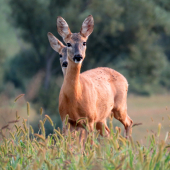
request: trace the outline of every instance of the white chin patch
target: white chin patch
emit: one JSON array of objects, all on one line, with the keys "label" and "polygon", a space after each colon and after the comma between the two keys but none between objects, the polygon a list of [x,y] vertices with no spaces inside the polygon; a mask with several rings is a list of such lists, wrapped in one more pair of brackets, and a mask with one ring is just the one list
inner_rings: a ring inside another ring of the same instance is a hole
[{"label": "white chin patch", "polygon": [[77,61],[75,58],[75,63],[78,63],[76,64],[80,63],[81,65],[82,61],[83,60]]},{"label": "white chin patch", "polygon": [[62,71],[65,76],[66,73],[66,67],[62,67]]}]

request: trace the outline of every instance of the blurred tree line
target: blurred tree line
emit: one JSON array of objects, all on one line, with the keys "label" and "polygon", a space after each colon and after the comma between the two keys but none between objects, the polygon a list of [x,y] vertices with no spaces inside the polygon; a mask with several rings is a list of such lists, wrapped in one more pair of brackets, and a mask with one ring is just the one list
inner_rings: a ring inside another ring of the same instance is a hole
[{"label": "blurred tree line", "polygon": [[50,46],[47,37],[47,32],[51,32],[58,38],[62,40],[58,34],[56,28],[56,20],[57,16],[62,16],[68,23],[72,32],[76,32],[80,31],[82,23],[89,14],[93,15],[95,23],[94,31],[90,36],[87,45],[86,59],[85,59],[82,67],[82,71],[100,66],[110,67],[122,73],[127,79],[129,83],[129,93],[148,95],[159,92],[163,89],[170,90],[170,1],[168,0],[104,0],[85,0],[81,1],[77,0],[70,0],[66,1],[62,0],[9,0],[9,5],[11,9],[10,20],[12,26],[19,30],[19,35],[22,40],[27,43],[27,48],[24,48],[14,57],[5,61],[4,83],[11,82],[18,88],[22,89],[27,95],[28,99],[32,101],[37,108],[41,106],[45,108],[47,114],[55,114],[58,110],[58,96],[62,80],[61,79],[62,74],[59,61],[59,55],[54,52]]}]

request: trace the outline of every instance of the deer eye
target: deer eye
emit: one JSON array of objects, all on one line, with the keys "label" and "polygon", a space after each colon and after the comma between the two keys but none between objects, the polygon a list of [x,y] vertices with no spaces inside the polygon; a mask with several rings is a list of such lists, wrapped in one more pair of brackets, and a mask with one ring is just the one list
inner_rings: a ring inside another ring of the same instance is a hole
[{"label": "deer eye", "polygon": [[86,46],[86,42],[83,42],[83,45]]},{"label": "deer eye", "polygon": [[66,46],[71,47],[71,44],[69,43],[66,44],[68,45]]},{"label": "deer eye", "polygon": [[60,58],[62,58],[62,55],[59,55]]}]

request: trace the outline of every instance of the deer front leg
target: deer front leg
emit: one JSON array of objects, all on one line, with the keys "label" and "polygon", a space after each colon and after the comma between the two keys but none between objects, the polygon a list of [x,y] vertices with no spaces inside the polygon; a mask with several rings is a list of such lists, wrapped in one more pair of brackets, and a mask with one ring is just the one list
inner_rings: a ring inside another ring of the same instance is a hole
[{"label": "deer front leg", "polygon": [[96,125],[96,129],[99,130],[101,136],[105,136],[108,137],[110,133],[110,131],[106,123],[106,121],[104,122],[97,122]]},{"label": "deer front leg", "polygon": [[93,133],[94,127],[94,121],[90,122],[88,124],[89,133],[92,133],[91,145],[93,145],[94,141],[93,143],[94,137],[94,131]]},{"label": "deer front leg", "polygon": [[66,123],[66,119],[63,121],[62,126],[62,132],[64,136],[68,135],[68,129],[72,135],[73,131],[75,131],[76,126],[74,125],[76,125],[76,121],[73,120],[69,118],[68,119]]}]

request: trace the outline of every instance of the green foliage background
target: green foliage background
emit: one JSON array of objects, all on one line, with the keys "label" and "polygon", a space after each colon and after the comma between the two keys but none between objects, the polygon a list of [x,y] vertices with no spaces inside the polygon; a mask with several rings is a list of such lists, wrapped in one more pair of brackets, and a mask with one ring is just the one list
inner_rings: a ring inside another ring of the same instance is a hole
[{"label": "green foliage background", "polygon": [[[154,93],[158,93],[167,92],[170,88],[170,6],[170,0],[107,0],[103,1],[99,0],[83,0],[85,1],[73,0],[64,1],[62,0],[51,0],[47,1],[43,0],[10,0],[6,1],[2,0],[0,3],[1,23],[0,34],[2,34],[0,42],[0,86],[1,93],[8,83],[12,83],[16,89],[20,89],[26,96],[29,101],[34,104],[35,109],[43,106],[47,114],[56,115],[58,112],[58,96],[62,80],[61,78],[62,74],[59,61],[59,56],[51,48],[47,38],[47,32],[52,32],[58,39],[63,40],[57,33],[56,26],[56,20],[57,16],[62,16],[68,23],[72,32],[78,32],[84,19],[90,14],[94,16],[95,25],[93,33],[91,34],[87,43],[87,53],[82,67],[82,71],[100,66],[110,67],[122,73],[127,79],[129,83],[129,93],[133,93],[143,95],[150,95]],[[44,73],[36,92],[33,97],[29,97],[29,89],[35,87],[29,85],[32,80],[41,71]]]}]

